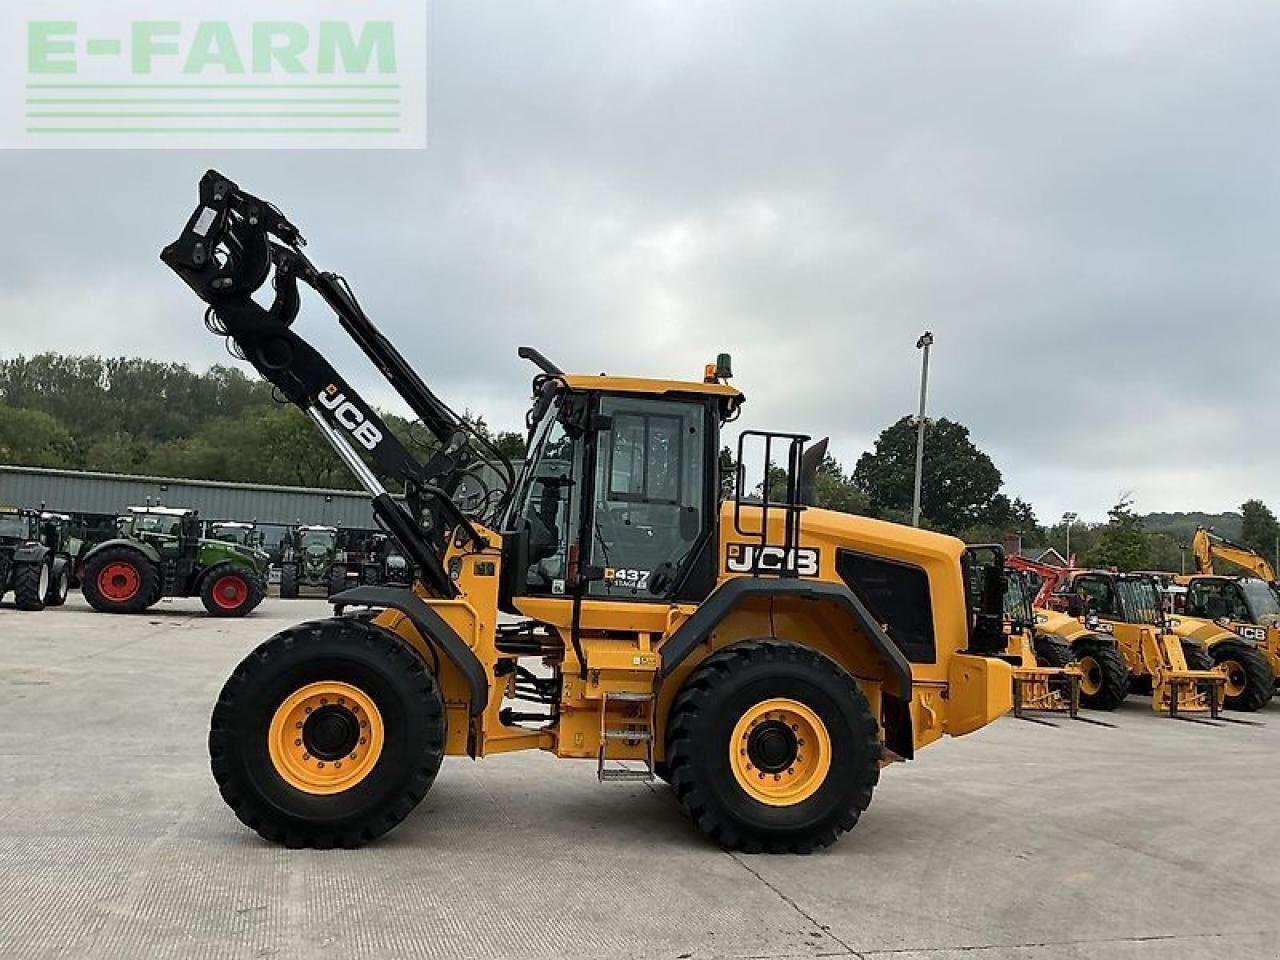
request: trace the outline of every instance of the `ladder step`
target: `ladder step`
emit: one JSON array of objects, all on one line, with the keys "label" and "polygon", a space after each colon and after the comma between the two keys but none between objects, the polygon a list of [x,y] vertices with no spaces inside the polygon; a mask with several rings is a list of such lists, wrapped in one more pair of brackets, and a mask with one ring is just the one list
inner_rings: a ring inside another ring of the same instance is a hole
[{"label": "ladder step", "polygon": [[651,782],[656,779],[655,775],[648,770],[639,770],[623,768],[603,768],[598,771],[598,779],[602,782],[621,782],[625,781],[634,782]]},{"label": "ladder step", "polygon": [[621,728],[614,728],[605,730],[604,737],[608,740],[620,740],[642,742],[646,742],[652,740],[652,735],[648,730]]},{"label": "ladder step", "polygon": [[654,700],[654,694],[650,693],[646,693],[623,691],[606,691],[603,698],[608,701],[643,702],[649,702]]}]

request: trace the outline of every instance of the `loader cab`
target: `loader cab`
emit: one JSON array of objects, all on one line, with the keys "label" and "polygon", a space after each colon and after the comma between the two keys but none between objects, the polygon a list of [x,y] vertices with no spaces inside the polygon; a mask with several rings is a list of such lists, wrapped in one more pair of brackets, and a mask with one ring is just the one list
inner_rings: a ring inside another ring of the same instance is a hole
[{"label": "loader cab", "polygon": [[534,410],[529,452],[504,524],[510,544],[504,599],[569,597],[581,592],[582,599],[649,603],[704,599],[715,583],[717,555],[715,539],[719,500],[719,440],[721,424],[741,400],[741,393],[725,385],[594,377],[564,377],[548,381]]},{"label": "loader cab", "polygon": [[1089,572],[1075,575],[1067,588],[1068,594],[1067,610],[1070,615],[1087,618],[1093,616],[1103,620],[1139,625],[1164,627],[1164,604],[1159,582],[1151,576],[1143,574],[1118,574],[1103,572]]},{"label": "loader cab", "polygon": [[1192,577],[1188,584],[1184,611],[1185,615],[1217,621],[1224,620],[1257,624],[1273,624],[1280,620],[1280,599],[1271,585],[1259,578],[1207,577]]}]

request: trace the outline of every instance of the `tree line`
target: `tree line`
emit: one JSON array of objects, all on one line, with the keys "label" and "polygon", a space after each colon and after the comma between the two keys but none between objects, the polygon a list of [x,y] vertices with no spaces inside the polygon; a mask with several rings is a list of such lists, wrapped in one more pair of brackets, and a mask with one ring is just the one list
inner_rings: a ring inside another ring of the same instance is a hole
[{"label": "tree line", "polygon": [[[0,360],[0,462],[21,465],[311,487],[354,488],[354,482],[333,452],[316,438],[312,425],[294,406],[275,402],[272,386],[233,367],[217,365],[201,373],[177,362],[51,354]],[[974,542],[999,542],[1014,533],[1027,545],[1067,549],[1065,524],[1041,525],[1030,502],[1004,490],[1003,476],[991,457],[975,445],[966,426],[943,417],[926,421],[927,449],[922,478],[923,526]],[[1268,557],[1274,557],[1280,524],[1262,501],[1249,500],[1238,515],[1158,514],[1145,518],[1134,512],[1132,498],[1124,495],[1102,523],[1073,523],[1070,549],[1083,564],[1133,569],[1179,570],[1192,562],[1187,549],[1195,525],[1210,525]],[[916,419],[907,415],[885,428],[849,472],[830,454],[819,465],[815,491],[818,506],[898,522],[909,522],[914,482]],[[432,439],[421,425],[385,411],[379,415],[406,446],[430,453]],[[480,416],[463,415],[514,461],[524,457],[523,433],[491,431]],[[728,488],[734,468],[732,451],[724,449],[720,460]]]}]

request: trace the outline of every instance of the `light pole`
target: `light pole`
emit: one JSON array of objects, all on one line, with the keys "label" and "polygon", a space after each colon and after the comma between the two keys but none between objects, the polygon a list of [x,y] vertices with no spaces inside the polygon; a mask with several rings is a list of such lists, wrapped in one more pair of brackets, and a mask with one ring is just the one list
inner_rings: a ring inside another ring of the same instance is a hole
[{"label": "light pole", "polygon": [[917,444],[912,511],[912,526],[920,527],[922,474],[925,434],[925,419],[929,355],[934,338],[931,332],[925,331],[917,341],[916,348],[923,350],[919,410],[917,428]]},{"label": "light pole", "polygon": [[1065,549],[1066,553],[1064,558],[1069,565],[1071,563],[1070,536],[1070,531],[1072,523],[1078,518],[1077,513],[1068,511],[1064,513],[1062,519],[1065,525]]}]

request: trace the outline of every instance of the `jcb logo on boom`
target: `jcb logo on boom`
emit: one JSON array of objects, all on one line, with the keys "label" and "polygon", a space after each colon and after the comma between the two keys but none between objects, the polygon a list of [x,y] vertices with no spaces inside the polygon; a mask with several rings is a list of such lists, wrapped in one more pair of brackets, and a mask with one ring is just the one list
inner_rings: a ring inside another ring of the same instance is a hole
[{"label": "jcb logo on boom", "polygon": [[789,550],[782,547],[739,543],[731,543],[727,545],[726,570],[733,573],[752,573],[756,572],[787,573],[797,576],[817,576],[819,572],[819,551],[815,548],[793,548]]},{"label": "jcb logo on boom", "polygon": [[326,409],[330,411],[337,422],[351,433],[354,438],[366,449],[372,451],[383,438],[381,431],[368,421],[367,416],[362,412],[334,385],[330,383],[318,396],[319,403]]}]

